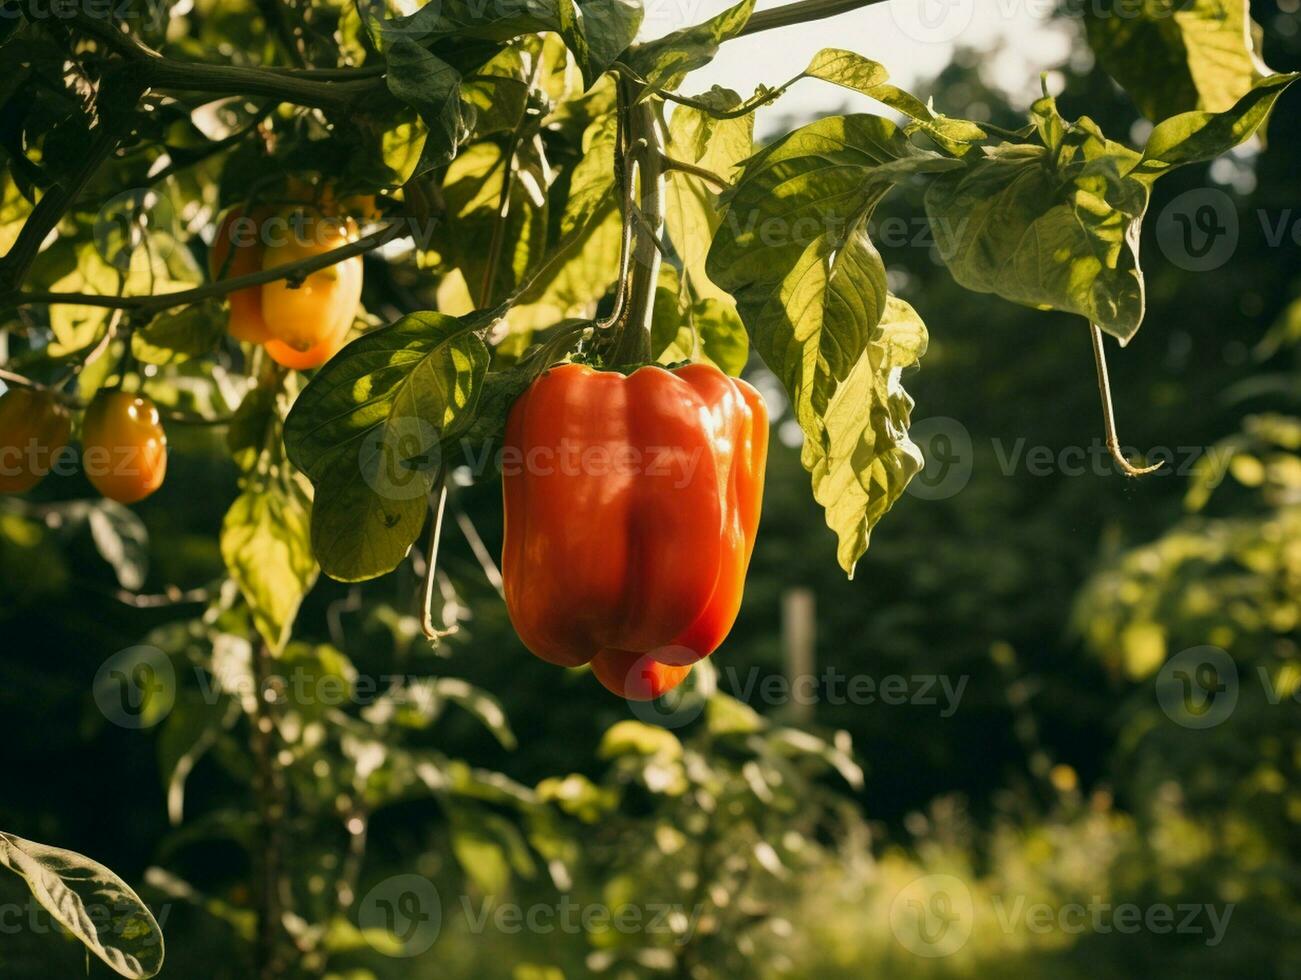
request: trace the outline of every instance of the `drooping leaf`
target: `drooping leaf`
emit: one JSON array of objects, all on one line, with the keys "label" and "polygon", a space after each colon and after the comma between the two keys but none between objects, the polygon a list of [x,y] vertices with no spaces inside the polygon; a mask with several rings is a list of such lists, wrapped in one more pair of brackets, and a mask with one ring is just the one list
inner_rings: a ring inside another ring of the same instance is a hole
[{"label": "drooping leaf", "polygon": [[226,566],[252,612],[255,627],[273,652],[278,653],[288,641],[301,601],[314,584],[319,570],[311,549],[311,499],[309,491],[296,476],[270,482],[265,486],[250,485],[236,500],[227,513],[221,530],[221,550]]},{"label": "drooping leaf", "polygon": [[935,177],[926,193],[926,209],[941,256],[960,285],[975,291],[995,293],[1016,303],[1080,314],[1126,343],[1140,327],[1144,315],[1145,289],[1137,249],[1153,180],[1176,166],[1212,158],[1250,137],[1264,122],[1276,99],[1298,75],[1277,75],[1261,80],[1225,113],[1188,112],[1157,125],[1142,155],[1107,138],[1090,119],[1063,120],[1051,98],[1038,99],[1031,111],[1039,142],[1004,145],[979,157],[967,157],[964,169]]},{"label": "drooping leaf", "polygon": [[407,38],[398,38],[387,51],[388,70],[386,76],[388,88],[395,97],[416,111],[429,131],[428,140],[422,147],[427,159],[431,154],[436,162],[445,162],[455,156],[457,147],[465,136],[460,92],[461,76],[453,67]]},{"label": "drooping leaf", "polygon": [[1007,144],[972,161],[962,170],[936,176],[926,192],[925,206],[939,252],[958,284],[977,292],[990,292],[1032,307],[1077,313],[1126,343],[1139,328],[1144,314],[1144,282],[1138,263],[1138,236],[1149,199],[1149,186],[1129,175],[1139,155],[1106,139],[1088,119],[1068,124],[1057,113],[1051,98],[1037,101],[1034,114],[1049,146]]},{"label": "drooping leaf", "polygon": [[402,560],[423,525],[429,491],[442,458],[442,444],[452,440],[472,423],[490,356],[477,331],[488,325],[484,317],[459,319],[432,312],[413,314],[360,338],[325,365],[301,395],[285,424],[285,442],[292,462],[310,477],[316,489],[312,515],[312,547],[325,573],[343,581],[360,581],[389,572]]},{"label": "drooping leaf", "polygon": [[[882,388],[872,371],[886,369],[882,362],[863,364],[876,340],[888,300],[884,265],[864,229],[872,211],[894,183],[912,174],[950,170],[963,164],[914,147],[893,123],[875,116],[854,115],[824,119],[799,130],[752,157],[727,205],[727,213],[707,259],[710,278],[733,295],[755,348],[786,389],[806,440],[805,463],[841,473],[842,457],[848,452],[855,468],[869,467],[886,448],[877,439],[870,453],[847,448],[845,432],[863,433],[871,424]],[[893,480],[883,496],[878,489],[865,504],[895,499],[912,473],[906,466],[896,466],[860,473],[865,485],[875,479]],[[849,572],[860,552],[842,547],[842,564]],[[883,510],[873,509],[862,516],[871,525]],[[835,517],[838,532],[848,526],[844,513]],[[895,442],[905,438],[901,429],[891,433]],[[846,386],[857,395],[840,395]]]},{"label": "drooping leaf", "polygon": [[812,475],[814,497],[825,508],[827,524],[838,535],[838,558],[843,568],[851,574],[855,564],[868,547],[871,530],[897,500],[924,463],[921,452],[907,436],[913,402],[901,384],[902,370],[916,364],[927,348],[927,331],[912,306],[896,297],[888,296],[884,314],[866,349],[838,389],[822,418],[827,437],[825,447],[807,438],[802,449],[802,462]]},{"label": "drooping leaf", "polygon": [[1254,49],[1248,0],[1102,0],[1082,6],[1088,40],[1102,67],[1128,92],[1142,113],[1154,121],[1192,110],[1218,112],[1230,108],[1268,71]]},{"label": "drooping leaf", "polygon": [[754,10],[755,0],[740,0],[740,2],[704,22],[672,33],[637,47],[630,52],[629,66],[656,88],[674,90],[680,85],[687,74],[706,65],[714,59],[721,43],[738,35],[748,22]]},{"label": "drooping leaf", "polygon": [[136,893],[111,870],[77,853],[32,842],[0,831],[0,864],[24,879],[35,899],[91,952],[122,976],[142,980],[159,974],[165,954],[164,937],[154,917]]}]

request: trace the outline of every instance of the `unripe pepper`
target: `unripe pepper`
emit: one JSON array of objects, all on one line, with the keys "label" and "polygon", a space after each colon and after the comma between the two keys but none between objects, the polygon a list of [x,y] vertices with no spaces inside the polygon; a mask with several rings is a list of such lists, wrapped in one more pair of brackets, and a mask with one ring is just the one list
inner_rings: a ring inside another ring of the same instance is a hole
[{"label": "unripe pepper", "polygon": [[529,650],[542,659],[567,668],[591,662],[597,678],[614,692],[637,700],[655,697],[684,680],[690,665],[716,650],[737,617],[760,514],[768,433],[767,408],[754,388],[707,365],[694,364],[672,370],[646,366],[627,376],[569,363],[545,372],[515,403],[508,420],[502,457],[505,522],[503,570],[507,607],[513,624]]}]

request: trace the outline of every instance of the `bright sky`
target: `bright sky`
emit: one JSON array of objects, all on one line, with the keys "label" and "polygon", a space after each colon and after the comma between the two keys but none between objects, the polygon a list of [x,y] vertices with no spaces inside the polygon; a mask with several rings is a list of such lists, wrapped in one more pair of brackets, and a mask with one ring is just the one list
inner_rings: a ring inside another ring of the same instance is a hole
[{"label": "bright sky", "polygon": [[[802,72],[815,52],[826,47],[846,48],[881,62],[890,73],[892,82],[907,90],[937,73],[950,61],[956,43],[982,50],[1000,47],[1001,53],[985,62],[986,80],[1008,91],[1016,101],[1028,103],[1039,90],[1039,73],[1066,59],[1073,33],[1049,22],[1054,2],[1045,0],[893,0],[829,19],[761,33],[727,42],[713,63],[690,76],[682,91],[688,95],[720,84],[748,97],[760,83],[775,85]],[[774,128],[782,115],[805,117],[818,113],[869,109],[871,100],[824,82],[804,79],[774,106],[760,111],[758,125],[761,136]],[[706,19],[728,7],[735,0],[647,0],[642,37],[658,36]]]}]

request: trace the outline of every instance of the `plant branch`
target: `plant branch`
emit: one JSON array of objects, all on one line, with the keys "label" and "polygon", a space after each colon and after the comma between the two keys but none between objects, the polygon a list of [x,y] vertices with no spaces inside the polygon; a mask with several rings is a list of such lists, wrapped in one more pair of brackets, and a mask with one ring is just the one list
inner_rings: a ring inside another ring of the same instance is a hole
[{"label": "plant branch", "polygon": [[775,8],[755,12],[737,36],[745,36],[772,29],[833,17],[878,3],[885,0],[801,0]]},{"label": "plant branch", "polygon": [[67,21],[71,27],[101,43],[134,65],[137,79],[147,87],[222,95],[264,96],[300,105],[341,112],[349,110],[365,97],[386,90],[383,81],[370,70],[358,70],[358,75],[332,73],[325,75],[308,70],[295,71],[178,61],[162,55],[106,20],[80,13]]},{"label": "plant branch", "polygon": [[635,263],[632,269],[627,311],[613,355],[615,365],[635,364],[649,361],[651,352],[650,338],[655,296],[662,260],[660,239],[665,223],[663,145],[657,122],[655,105],[644,101],[633,106],[629,118],[641,200],[635,210],[637,217]]},{"label": "plant branch", "polygon": [[111,121],[101,121],[101,129],[80,169],[72,178],[49,189],[40,199],[28,217],[11,248],[0,261],[0,290],[16,290],[21,287],[41,247],[102,165],[113,153],[130,128],[130,120],[118,118]]},{"label": "plant branch", "polygon": [[51,292],[18,293],[9,297],[0,297],[0,302],[9,302],[19,306],[56,304],[125,309],[141,313],[154,313],[225,295],[242,289],[283,279],[300,280],[312,273],[373,250],[410,233],[405,221],[396,221],[364,237],[340,247],[310,258],[187,290],[157,295],[136,296]]},{"label": "plant branch", "polygon": [[272,714],[272,705],[278,696],[272,684],[270,664],[273,654],[259,638],[254,637],[253,666],[255,677],[255,706],[251,722],[250,745],[255,763],[254,789],[263,838],[258,865],[259,878],[257,892],[258,926],[255,948],[258,980],[276,980],[284,975],[282,952],[285,948],[282,856],[283,828],[287,810],[285,778],[277,760],[276,728]]},{"label": "plant branch", "polygon": [[732,185],[726,179],[714,172],[702,167],[664,155],[661,160],[665,169],[684,173],[701,179],[713,185],[722,191],[730,190]]},{"label": "plant branch", "polygon": [[1162,461],[1146,467],[1136,467],[1127,460],[1121,450],[1117,432],[1108,371],[1106,362],[1102,331],[1096,324],[1090,323],[1092,341],[1103,413],[1106,445],[1117,465],[1126,476],[1137,477],[1152,473],[1161,467]]}]

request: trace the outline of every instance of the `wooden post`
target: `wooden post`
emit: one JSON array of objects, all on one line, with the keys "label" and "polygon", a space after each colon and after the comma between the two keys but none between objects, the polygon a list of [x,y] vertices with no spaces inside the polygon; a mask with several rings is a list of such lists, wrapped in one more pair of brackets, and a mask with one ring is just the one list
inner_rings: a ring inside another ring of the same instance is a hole
[{"label": "wooden post", "polygon": [[782,595],[782,635],[786,677],[792,697],[785,713],[793,723],[808,723],[813,721],[816,706],[808,697],[817,688],[810,680],[815,676],[816,618],[816,598],[813,590],[803,587],[787,589]]}]

